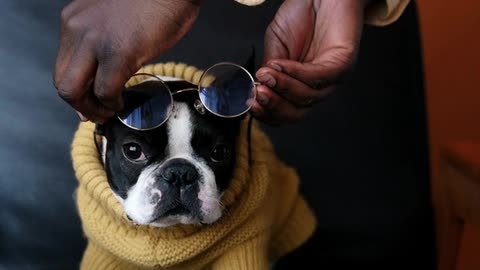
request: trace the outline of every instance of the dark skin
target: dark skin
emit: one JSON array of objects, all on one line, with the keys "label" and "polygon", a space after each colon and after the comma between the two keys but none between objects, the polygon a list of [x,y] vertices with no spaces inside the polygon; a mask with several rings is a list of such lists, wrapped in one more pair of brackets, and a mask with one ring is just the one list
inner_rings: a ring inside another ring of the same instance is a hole
[{"label": "dark skin", "polygon": [[[77,111],[81,119],[99,123],[103,123],[123,107],[121,92],[125,83],[141,66],[174,46],[191,28],[197,17],[202,0],[74,0],[62,12],[60,43],[54,73],[54,83],[59,95]],[[264,66],[256,72],[256,77],[262,84],[257,87],[257,99],[250,110],[258,119],[274,125],[297,122],[302,119],[312,106],[323,99],[331,93],[341,78],[352,66],[356,58],[363,25],[364,8],[371,0],[286,0],[279,9],[274,19],[266,30]]]}]

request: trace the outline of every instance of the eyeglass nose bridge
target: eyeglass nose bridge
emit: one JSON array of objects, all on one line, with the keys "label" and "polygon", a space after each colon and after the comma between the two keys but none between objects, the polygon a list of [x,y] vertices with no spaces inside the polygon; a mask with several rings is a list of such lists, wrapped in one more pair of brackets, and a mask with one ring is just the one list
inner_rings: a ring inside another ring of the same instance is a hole
[{"label": "eyeglass nose bridge", "polygon": [[[169,107],[163,120],[157,124],[153,125],[150,127],[139,127],[129,123],[126,119],[129,115],[123,119],[118,113],[117,118],[124,124],[130,128],[143,131],[151,130],[162,126],[171,116],[175,111],[173,95],[189,91],[197,91],[202,106],[197,105],[195,108],[199,113],[204,114],[206,110],[215,115],[224,118],[233,118],[238,117],[246,113],[251,109],[253,102],[247,103],[251,98],[254,101],[256,97],[256,87],[261,84],[255,81],[250,73],[243,67],[237,64],[229,62],[220,62],[208,68],[202,75],[199,80],[197,88],[186,88],[172,92],[168,84],[155,74],[143,73],[137,73],[133,75],[127,83],[127,86],[133,83],[132,87],[142,82],[155,80],[161,82],[164,88],[168,93],[170,101],[168,105]],[[222,114],[209,107],[202,98],[203,81],[207,78],[211,77],[210,71],[221,66],[233,67],[244,72],[249,78],[252,88],[250,93],[248,93],[248,99],[244,101],[248,104],[246,104],[245,109],[235,114],[230,115]],[[144,79],[149,77],[152,79]]]}]

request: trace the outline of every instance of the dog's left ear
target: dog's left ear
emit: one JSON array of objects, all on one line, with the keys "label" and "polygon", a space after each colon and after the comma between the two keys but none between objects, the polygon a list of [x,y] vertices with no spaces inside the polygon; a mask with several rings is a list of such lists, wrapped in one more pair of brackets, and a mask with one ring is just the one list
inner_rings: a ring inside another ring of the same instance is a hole
[{"label": "dog's left ear", "polygon": [[253,77],[255,73],[255,48],[252,44],[251,48],[251,52],[249,57],[246,62],[243,66]]}]

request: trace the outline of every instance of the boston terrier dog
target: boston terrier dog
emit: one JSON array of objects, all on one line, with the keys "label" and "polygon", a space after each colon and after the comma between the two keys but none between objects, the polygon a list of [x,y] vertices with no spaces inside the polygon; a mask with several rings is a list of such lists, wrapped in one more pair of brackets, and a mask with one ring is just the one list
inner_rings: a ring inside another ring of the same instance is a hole
[{"label": "boston terrier dog", "polygon": [[[135,266],[150,267],[191,266],[200,269],[208,264],[215,269],[268,269],[268,265],[274,260],[276,269],[289,269],[303,259],[303,254],[310,254],[311,244],[303,245],[307,248],[298,248],[308,240],[314,231],[316,222],[313,214],[299,192],[299,179],[294,170],[277,159],[271,143],[258,127],[246,121],[247,113],[229,117],[221,117],[208,110],[200,100],[199,91],[185,91],[199,87],[186,81],[170,77],[162,78],[172,93],[173,105],[168,118],[160,117],[164,122],[149,130],[132,128],[120,114],[102,125],[97,125],[95,140],[101,161],[91,140],[92,125],[81,124],[73,143],[72,154],[74,167],[80,183],[77,202],[85,231],[90,241],[83,258],[81,269],[103,269],[101,263],[117,263],[119,268],[108,269],[131,269]],[[135,88],[147,89],[159,86],[148,79],[135,84]],[[136,98],[125,98],[125,108]],[[105,194],[106,180],[112,192]],[[112,194],[120,202],[112,204]],[[106,174],[98,174],[98,167],[104,170]]]},{"label": "boston terrier dog", "polygon": [[[173,95],[175,109],[167,121],[159,127],[148,131],[139,131],[126,126],[115,116],[102,127],[105,138],[102,142],[102,156],[109,184],[115,196],[121,203],[128,218],[135,224],[165,227],[180,224],[211,224],[222,216],[221,194],[229,185],[235,165],[235,144],[240,128],[241,117],[225,119],[214,115],[204,108],[198,106],[198,92],[188,91]],[[187,81],[166,82],[172,92],[192,87]],[[149,87],[148,82],[144,82],[144,87]]]}]

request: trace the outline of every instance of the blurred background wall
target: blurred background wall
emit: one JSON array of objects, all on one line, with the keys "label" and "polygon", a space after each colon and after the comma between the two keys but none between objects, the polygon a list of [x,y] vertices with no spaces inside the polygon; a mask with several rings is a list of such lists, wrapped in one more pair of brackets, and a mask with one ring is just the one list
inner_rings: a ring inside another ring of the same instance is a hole
[{"label": "blurred background wall", "polygon": [[[420,17],[421,33],[423,44],[428,115],[433,185],[438,177],[439,165],[439,149],[448,142],[459,141],[480,140],[480,0],[436,0],[434,1],[417,1]],[[480,250],[480,231],[468,226],[464,236],[459,264],[460,270],[475,269],[480,269],[480,260],[478,256],[478,250]]]}]

